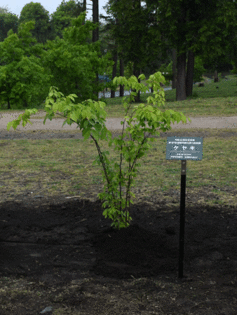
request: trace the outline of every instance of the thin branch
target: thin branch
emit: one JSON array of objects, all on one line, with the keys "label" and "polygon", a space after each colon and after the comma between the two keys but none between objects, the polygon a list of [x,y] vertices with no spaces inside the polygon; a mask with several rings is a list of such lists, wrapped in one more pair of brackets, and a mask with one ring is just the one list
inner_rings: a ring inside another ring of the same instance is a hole
[{"label": "thin branch", "polygon": [[[111,184],[107,171],[106,166],[106,162],[104,161],[104,157],[102,153],[99,145],[96,139],[91,135],[90,136],[93,140],[94,141],[99,155],[100,161],[102,165],[104,171],[105,177],[109,188],[111,185]],[[115,198],[113,190],[112,192],[113,198]]]},{"label": "thin branch", "polygon": [[[145,131],[144,133],[144,137],[140,145],[140,147],[133,161],[132,166],[129,161],[129,174],[132,171],[136,163],[137,159],[142,147],[143,146],[145,142],[148,137],[148,136],[145,135]],[[130,207],[130,196],[129,192],[130,192],[131,181],[132,179],[131,175],[129,175],[127,188],[126,195],[126,206],[128,202],[129,204]]]},{"label": "thin branch", "polygon": [[[120,200],[120,212],[122,209],[122,186],[121,182],[122,174],[122,168],[123,156],[122,152],[123,144],[121,144],[120,149],[120,164],[119,169],[120,167],[120,179],[119,184]],[[121,134],[122,140],[124,136],[125,126],[126,120],[124,118],[123,125],[123,126]],[[126,117],[131,106],[131,103],[129,107],[128,105],[126,112],[125,111],[125,115]]]},{"label": "thin branch", "polygon": [[[122,174],[122,167],[123,157],[122,152],[123,144],[121,144],[120,149],[120,175],[119,187],[120,191],[120,212],[122,209],[122,186],[121,182]],[[121,136],[123,140],[123,138],[124,132],[126,120],[124,118],[124,120]]]}]

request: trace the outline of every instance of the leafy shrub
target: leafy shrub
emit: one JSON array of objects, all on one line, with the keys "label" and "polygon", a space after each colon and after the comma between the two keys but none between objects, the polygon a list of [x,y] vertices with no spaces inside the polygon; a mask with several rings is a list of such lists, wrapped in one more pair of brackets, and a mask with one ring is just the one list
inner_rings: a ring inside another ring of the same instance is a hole
[{"label": "leafy shrub", "polygon": [[[159,135],[159,131],[166,131],[171,129],[171,123],[178,122],[186,122],[186,117],[181,113],[171,110],[161,111],[161,107],[165,102],[165,95],[164,91],[160,86],[160,82],[164,82],[165,78],[158,72],[148,78],[147,85],[139,83],[137,77],[131,76],[128,80],[124,77],[117,77],[112,82],[116,85],[124,84],[126,89],[136,90],[136,92],[132,92],[130,96],[123,98],[123,103],[125,115],[123,121],[121,121],[122,129],[120,136],[112,138],[111,133],[106,127],[106,120],[107,114],[105,110],[106,104],[100,101],[98,102],[89,99],[81,103],[75,104],[76,94],[71,94],[66,97],[54,87],[51,87],[50,92],[46,100],[45,107],[46,115],[44,121],[44,125],[47,118],[51,120],[57,111],[61,112],[63,118],[67,117],[63,124],[69,124],[76,123],[82,132],[84,140],[91,139],[94,143],[98,152],[98,156],[94,163],[100,164],[103,177],[104,187],[103,192],[98,195],[103,202],[104,211],[102,215],[109,218],[113,221],[111,225],[117,229],[128,227],[132,219],[129,214],[129,210],[130,206],[133,202],[134,195],[131,191],[140,166],[139,160],[146,154],[150,147],[150,143],[156,140],[153,136]],[[154,86],[154,96],[148,96],[146,104],[138,104],[131,109],[131,105],[138,91],[146,92],[150,86]],[[8,123],[7,128],[9,130],[11,126],[15,129],[20,124],[21,118],[23,121],[22,125],[25,126],[31,114],[37,113],[37,109],[26,110],[26,111],[15,120]],[[103,151],[103,141],[107,141],[111,149],[118,153],[116,161],[109,159],[109,151]],[[144,80],[145,76],[140,74],[139,79]]]}]

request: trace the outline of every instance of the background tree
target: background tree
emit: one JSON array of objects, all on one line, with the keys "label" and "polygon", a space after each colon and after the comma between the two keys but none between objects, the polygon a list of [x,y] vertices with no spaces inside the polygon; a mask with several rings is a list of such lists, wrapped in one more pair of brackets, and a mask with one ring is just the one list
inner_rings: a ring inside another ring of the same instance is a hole
[{"label": "background tree", "polygon": [[0,41],[3,41],[7,36],[8,31],[12,29],[14,33],[15,31],[16,33],[18,26],[18,16],[8,11],[8,9],[4,8],[0,8]]},{"label": "background tree", "polygon": [[[151,53],[154,48],[155,39],[151,37],[150,30],[153,27],[150,19],[151,15],[148,7],[141,6],[140,0],[133,0],[128,2],[124,0],[110,0],[108,4],[107,13],[111,15],[117,23],[115,23],[111,29],[113,35],[116,41],[119,57],[124,60],[125,65],[129,62],[133,62],[133,73],[137,78],[140,74],[142,68],[146,66],[150,59]],[[134,101],[140,101],[140,94],[139,92]]]},{"label": "background tree", "polygon": [[96,99],[94,92],[98,93],[99,91],[103,89],[101,85],[97,85],[95,81],[96,77],[96,73],[104,73],[106,68],[111,64],[107,55],[102,56],[100,49],[100,42],[92,43],[88,43],[87,39],[92,30],[96,27],[92,22],[88,21],[83,24],[85,20],[85,12],[82,12],[79,17],[71,20],[71,26],[64,29],[62,40],[58,37],[52,41],[48,41],[45,46],[46,50],[44,54],[44,67],[49,70],[52,75],[51,85],[57,87],[65,94],[73,93],[78,96],[79,101],[83,101],[87,99]]},{"label": "background tree", "polygon": [[206,21],[205,25],[201,28],[199,32],[200,40],[200,44],[195,47],[196,52],[201,55],[204,62],[205,66],[210,72],[214,72],[214,81],[218,82],[218,73],[223,71],[227,71],[231,69],[231,60],[234,60],[237,43],[236,39],[237,25],[237,6],[235,2],[226,0],[219,2],[217,10],[217,16],[218,17],[214,16]]},{"label": "background tree", "polygon": [[228,61],[231,61],[231,63],[234,69],[233,70],[234,73],[237,73],[237,16],[236,3],[234,0],[229,7],[229,9],[230,10],[226,11],[225,19],[227,26],[229,36],[230,40],[228,41],[227,50],[230,57],[229,57]]},{"label": "background tree", "polygon": [[59,36],[61,39],[63,36],[63,30],[71,25],[70,23],[71,23],[72,18],[75,18],[79,16],[84,11],[83,3],[80,2],[76,0],[71,0],[67,1],[63,0],[56,10],[51,16],[51,24],[54,36],[54,37]]},{"label": "background tree", "polygon": [[99,40],[99,1],[97,0],[92,0],[93,2],[92,14],[93,22],[97,27],[93,30],[92,42],[95,42]]},{"label": "background tree", "polygon": [[[219,51],[223,50],[223,44],[222,39],[228,34],[223,30],[224,37],[223,35],[221,40],[218,31],[220,25],[224,22],[222,26],[226,24],[225,18],[226,14],[229,10],[229,5],[233,6],[233,1],[231,0],[218,1],[210,0],[161,0],[158,2],[151,0],[147,0],[149,4],[156,5],[156,13],[158,24],[158,29],[156,30],[156,34],[160,39],[160,49],[175,49],[177,54],[177,75],[176,98],[178,100],[185,100],[187,95],[192,89],[193,83],[194,59],[195,55],[202,55],[205,51],[209,51],[209,56],[211,50]],[[188,57],[188,67],[186,67],[186,61]]]},{"label": "background tree", "polygon": [[[105,46],[106,44],[106,51],[110,50],[109,51],[111,54],[111,58],[113,62],[113,66],[110,70],[110,79],[112,80],[118,75],[119,77],[118,66],[118,46],[112,32],[113,27],[116,25],[117,21],[118,20],[113,17],[101,15],[99,17],[105,19],[106,23],[100,29],[100,39]],[[113,88],[113,84],[111,81],[110,85],[111,91],[111,98],[115,98],[115,89]],[[103,7],[107,9],[108,6]]]},{"label": "background tree", "polygon": [[[107,22],[107,16],[100,15],[100,19],[105,19],[106,23],[99,22],[99,39],[101,50],[101,54],[104,55],[108,55],[111,61],[111,62],[105,70],[104,74],[109,77],[110,81],[109,83],[104,81],[104,88],[110,88],[111,90],[111,98],[115,97],[115,91],[113,88],[114,86],[111,80],[116,76],[119,76],[120,74],[118,67],[120,64],[118,60],[118,55],[116,47],[116,44],[111,31],[111,24]],[[102,75],[102,73],[99,74]]]},{"label": "background tree", "polygon": [[[95,26],[95,27],[92,32],[92,42],[95,43],[99,41],[99,4],[98,0],[92,0],[93,4],[92,11],[92,19]],[[96,87],[94,91],[95,96],[95,100],[98,100],[98,95],[99,77],[98,78],[99,73],[97,71],[96,74],[94,86]]]},{"label": "background tree", "polygon": [[[100,14],[99,32],[99,36],[101,44],[101,50],[102,54],[105,53],[110,52],[111,54],[111,60],[113,60],[113,66],[106,70],[106,74],[108,75],[110,79],[113,79],[113,74],[115,71],[115,65],[117,69],[117,51],[115,54],[115,41],[112,35],[111,29],[111,25],[116,22],[111,18],[111,17]],[[114,93],[111,89],[111,97],[114,97]],[[100,19],[104,19],[105,21],[103,24]],[[116,59],[116,66],[114,61]],[[104,7],[103,8],[107,8],[107,5]],[[112,88],[112,82],[111,84],[110,88],[111,86]]]},{"label": "background tree", "polygon": [[7,13],[8,11],[8,9],[6,8],[0,7],[0,13]]},{"label": "background tree", "polygon": [[35,21],[35,27],[32,31],[32,35],[36,38],[38,42],[42,43],[46,42],[47,39],[51,38],[52,34],[50,26],[50,19],[49,12],[39,3],[30,2],[24,6],[20,14],[19,23],[19,24],[24,23],[30,21]]},{"label": "background tree", "polygon": [[34,20],[26,23],[22,23],[19,27],[18,34],[14,34],[13,31],[9,31],[8,36],[3,42],[0,42],[0,105],[2,106],[7,103],[7,108],[18,109],[41,105],[48,93],[49,89],[50,78],[47,74],[41,63],[40,56],[42,52],[42,45],[36,43],[36,39],[33,38],[31,32],[34,27]]}]

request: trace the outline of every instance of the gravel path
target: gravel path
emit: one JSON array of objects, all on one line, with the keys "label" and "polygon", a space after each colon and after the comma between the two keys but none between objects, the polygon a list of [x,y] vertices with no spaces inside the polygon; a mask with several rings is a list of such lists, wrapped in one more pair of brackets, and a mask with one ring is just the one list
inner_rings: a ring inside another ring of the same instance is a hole
[{"label": "gravel path", "polygon": [[[11,114],[7,113],[5,114],[0,114],[0,140],[13,139],[51,139],[55,138],[64,139],[72,138],[77,139],[81,139],[82,135],[76,124],[68,125],[66,124],[62,127],[64,120],[59,118],[46,121],[45,126],[43,123],[43,119],[37,118],[37,115],[31,116],[35,118],[30,119],[32,125],[28,123],[25,127],[19,125],[15,131],[12,127],[9,132],[7,129],[7,124],[18,117],[20,113],[15,113]],[[216,129],[220,131],[224,129],[228,131],[230,137],[232,133],[236,135],[237,123],[237,116],[231,116],[229,117],[209,117],[191,118],[191,122],[184,124],[181,123],[172,125],[172,130],[187,129],[187,137],[191,131],[194,137],[196,132],[198,136],[206,136],[208,130]],[[115,134],[120,131],[122,127],[120,123],[121,119],[117,118],[109,118],[106,123],[108,129],[112,131]],[[206,129],[203,135],[201,129]],[[166,136],[166,132],[160,135],[162,136]]]},{"label": "gravel path", "polygon": [[[177,124],[172,124],[172,129],[179,129],[202,128],[214,128],[221,129],[237,128],[237,116],[232,116],[228,117],[204,117],[194,118],[190,117],[191,121],[186,124],[181,123]],[[51,121],[47,119],[44,126],[43,119],[33,118],[29,120],[32,122],[32,125],[28,123],[24,128],[21,124],[17,128],[18,131],[39,130],[44,130],[51,131],[55,130],[62,131],[70,130],[70,131],[74,130],[78,131],[76,123],[71,125],[65,124],[62,128],[62,125],[65,119],[54,119]],[[11,114],[8,113],[4,114],[0,114],[0,130],[7,130],[7,123],[15,119],[19,116],[20,112]],[[109,118],[106,123],[108,130],[120,130],[122,127],[120,123],[121,119],[117,118]],[[31,117],[38,117],[35,115]],[[13,130],[13,128],[10,129]]]}]

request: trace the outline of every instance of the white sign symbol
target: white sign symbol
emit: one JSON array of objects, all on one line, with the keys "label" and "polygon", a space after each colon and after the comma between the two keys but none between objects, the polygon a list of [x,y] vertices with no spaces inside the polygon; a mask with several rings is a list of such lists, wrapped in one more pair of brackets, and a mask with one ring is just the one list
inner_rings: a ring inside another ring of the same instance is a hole
[{"label": "white sign symbol", "polygon": [[182,146],[183,150],[187,149],[187,147],[186,146]]},{"label": "white sign symbol", "polygon": [[195,149],[195,146],[191,146],[190,149],[193,150]]},{"label": "white sign symbol", "polygon": [[178,146],[174,146],[174,149],[177,150],[178,148]]}]

